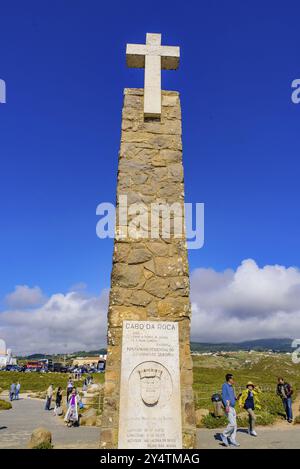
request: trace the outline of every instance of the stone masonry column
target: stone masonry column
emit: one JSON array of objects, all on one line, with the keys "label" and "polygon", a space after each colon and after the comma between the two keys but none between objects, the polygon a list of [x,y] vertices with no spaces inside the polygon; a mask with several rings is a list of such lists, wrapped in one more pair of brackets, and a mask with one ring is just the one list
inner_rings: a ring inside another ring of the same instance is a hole
[{"label": "stone masonry column", "polygon": [[[126,231],[131,220],[129,215],[127,225],[117,216],[108,318],[108,353],[105,377],[104,404],[101,431],[101,448],[117,448],[118,442],[122,326],[124,320],[176,321],[179,325],[181,402],[183,448],[194,448],[196,431],[193,392],[192,388],[193,380],[192,361],[190,353],[190,329],[191,309],[189,295],[189,275],[185,234],[180,239],[172,236],[168,239],[161,237],[151,239],[150,224],[143,223],[138,227],[149,233],[147,238],[132,239],[129,232],[124,239],[118,236]],[[122,196],[126,195],[128,206],[135,203],[142,204],[150,210],[151,203],[180,204],[184,222],[184,190],[182,156],[181,123],[181,114],[179,92],[162,91],[162,113],[160,121],[144,121],[143,106],[143,89],[125,89],[122,119],[122,132],[119,159],[117,198],[117,210],[123,203]],[[163,221],[164,215],[160,214],[160,220]]]}]

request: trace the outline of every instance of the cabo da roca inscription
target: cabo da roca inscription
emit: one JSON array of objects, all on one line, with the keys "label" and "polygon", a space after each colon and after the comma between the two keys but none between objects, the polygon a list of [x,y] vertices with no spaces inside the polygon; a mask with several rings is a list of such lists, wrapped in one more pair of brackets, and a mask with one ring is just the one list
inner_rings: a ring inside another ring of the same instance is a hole
[{"label": "cabo da roca inscription", "polygon": [[120,399],[119,430],[119,439],[118,448],[182,448],[181,410],[180,387],[179,356],[178,324],[174,322],[134,321],[123,321]]}]

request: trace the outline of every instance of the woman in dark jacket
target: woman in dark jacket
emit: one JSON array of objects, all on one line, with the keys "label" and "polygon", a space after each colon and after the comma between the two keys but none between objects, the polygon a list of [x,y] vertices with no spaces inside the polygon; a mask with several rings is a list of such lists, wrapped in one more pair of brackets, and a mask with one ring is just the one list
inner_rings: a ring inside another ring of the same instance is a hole
[{"label": "woman in dark jacket", "polygon": [[61,407],[62,397],[62,388],[60,387],[59,386],[56,394],[55,403],[54,414],[57,415],[61,415],[62,413]]}]

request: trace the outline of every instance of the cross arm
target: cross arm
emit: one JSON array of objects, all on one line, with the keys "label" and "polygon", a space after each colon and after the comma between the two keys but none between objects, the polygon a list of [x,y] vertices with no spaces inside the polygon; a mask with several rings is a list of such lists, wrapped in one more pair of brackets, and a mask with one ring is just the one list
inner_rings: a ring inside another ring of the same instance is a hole
[{"label": "cross arm", "polygon": [[128,67],[133,68],[145,68],[145,56],[147,51],[146,46],[147,45],[131,44],[127,44],[126,49],[126,62]]},{"label": "cross arm", "polygon": [[174,70],[178,68],[179,66],[180,48],[176,46],[163,46],[162,45],[160,54],[161,56],[161,65],[162,69],[170,70]]}]

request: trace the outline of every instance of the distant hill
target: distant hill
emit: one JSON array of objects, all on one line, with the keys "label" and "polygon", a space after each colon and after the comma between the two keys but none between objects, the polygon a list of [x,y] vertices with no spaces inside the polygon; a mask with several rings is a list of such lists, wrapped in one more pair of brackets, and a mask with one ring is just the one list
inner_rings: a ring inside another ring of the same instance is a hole
[{"label": "distant hill", "polygon": [[27,358],[31,360],[44,359],[52,358],[51,357],[51,355],[47,355],[38,353],[34,354],[32,354],[26,357]]},{"label": "distant hill", "polygon": [[279,339],[274,338],[270,339],[262,339],[245,341],[237,343],[226,342],[222,343],[213,343],[191,342],[191,350],[195,352],[209,352],[228,351],[249,350],[264,351],[271,350],[279,352],[291,352],[292,350],[291,346],[292,342],[292,339]]},{"label": "distant hill", "polygon": [[[292,352],[291,343],[292,345],[292,339],[284,339],[272,338],[270,339],[262,339],[245,341],[236,343],[236,342],[213,343],[205,342],[191,342],[191,350],[194,352],[209,352],[228,351],[249,350],[264,351],[271,350],[279,352]],[[86,351],[78,351],[67,355],[67,357],[79,357],[94,356],[107,353],[105,347],[98,350]],[[26,357],[21,357],[33,360],[41,358],[54,358],[55,355],[33,354]],[[56,356],[57,357],[63,357],[63,353],[62,355]]]}]

